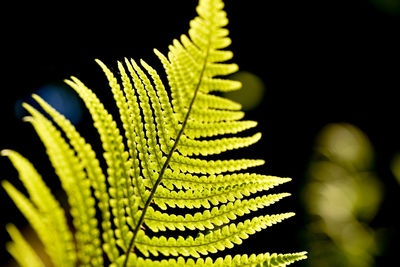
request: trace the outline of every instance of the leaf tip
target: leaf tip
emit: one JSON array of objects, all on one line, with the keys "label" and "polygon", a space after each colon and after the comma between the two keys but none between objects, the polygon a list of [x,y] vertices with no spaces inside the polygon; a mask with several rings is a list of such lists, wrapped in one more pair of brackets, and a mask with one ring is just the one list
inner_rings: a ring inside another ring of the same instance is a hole
[{"label": "leaf tip", "polygon": [[32,94],[32,98],[36,100],[36,101],[40,101],[43,100],[40,96],[36,94]]},{"label": "leaf tip", "polygon": [[31,109],[33,109],[33,107],[29,104],[25,102],[23,104],[22,102],[22,107],[29,111]]},{"label": "leaf tip", "polygon": [[3,156],[9,156],[10,155],[12,151],[8,149],[4,149],[0,151],[0,155]]},{"label": "leaf tip", "polygon": [[104,64],[101,60],[96,58],[96,59],[93,60],[99,65],[104,65]]},{"label": "leaf tip", "polygon": [[26,116],[21,119],[25,122],[33,122],[34,120],[35,119],[31,116]]},{"label": "leaf tip", "polygon": [[6,190],[8,190],[10,188],[11,184],[6,180],[2,180],[1,182],[1,186]]}]

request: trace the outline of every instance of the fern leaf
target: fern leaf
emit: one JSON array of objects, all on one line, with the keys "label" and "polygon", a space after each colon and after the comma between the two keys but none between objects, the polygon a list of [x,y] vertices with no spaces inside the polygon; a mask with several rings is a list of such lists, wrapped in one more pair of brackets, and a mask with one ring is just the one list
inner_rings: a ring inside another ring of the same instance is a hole
[{"label": "fern leaf", "polygon": [[[160,147],[158,145],[155,134],[156,132],[156,125],[153,123],[152,112],[149,101],[149,97],[147,95],[145,86],[137,73],[137,72],[142,73],[140,69],[132,59],[131,63],[127,60],[125,61],[132,79],[133,79],[134,85],[138,93],[139,103],[136,98],[136,102],[131,102],[135,111],[135,117],[137,117],[139,127],[137,130],[140,135],[140,149],[139,153],[142,164],[144,177],[151,180],[153,184],[157,177],[157,172],[161,169],[162,161],[163,161]],[[144,123],[140,120],[141,117],[138,102],[143,111]],[[149,84],[147,84],[147,88],[149,88]]]},{"label": "fern leaf", "polygon": [[[101,140],[107,173],[103,173],[95,152],[69,121],[37,95],[32,96],[52,118],[62,132],[37,110],[26,104],[24,106],[32,116],[25,119],[32,123],[39,136],[67,194],[73,220],[77,254],[62,210],[31,164],[16,152],[5,151],[19,172],[20,177],[30,196],[31,201],[6,181],[2,185],[39,235],[55,266],[93,265],[100,266],[105,264],[103,253],[107,255],[110,266],[260,266],[285,266],[306,257],[304,252],[291,254],[230,255],[213,260],[203,256],[230,248],[259,231],[293,216],[293,212],[246,218],[252,212],[275,203],[291,194],[281,193],[258,196],[251,195],[290,181],[290,179],[242,172],[252,167],[263,165],[265,160],[253,159],[220,159],[216,156],[226,151],[247,147],[259,141],[261,133],[245,136],[229,136],[255,127],[257,122],[246,120],[240,104],[210,93],[232,91],[240,88],[242,83],[224,78],[238,70],[237,64],[228,61],[234,54],[226,49],[230,44],[229,32],[225,27],[228,23],[222,0],[200,0],[197,9],[198,16],[191,21],[189,32],[172,42],[166,55],[154,50],[165,70],[168,80],[169,92],[156,70],[142,60],[138,63],[132,59],[118,62],[119,75],[115,75],[100,59],[96,61],[105,74],[119,113],[122,129],[118,128],[116,122],[94,93],[74,76],[66,81],[81,97],[90,113]],[[10,229],[14,242],[10,249],[14,255],[20,250],[35,261],[33,253],[15,229]],[[159,261],[141,258],[137,251],[146,257],[164,255],[167,259]],[[169,237],[167,230],[181,230],[186,236]],[[96,202],[101,215],[102,240],[96,217]],[[198,209],[191,213],[185,210],[172,214],[168,208]],[[206,231],[195,236],[187,234],[186,230]],[[158,236],[152,236],[144,226],[155,232],[163,232]],[[22,265],[27,264],[20,259]]]},{"label": "fern leaf", "polygon": [[[171,115],[172,111],[169,107],[169,105],[166,98],[162,104],[150,80],[145,73],[135,61],[131,59],[131,64],[141,80],[145,90],[148,95],[148,98],[143,97],[143,102],[145,101],[151,104],[152,109],[149,109],[150,105],[144,105],[143,110],[144,116],[146,123],[155,125],[155,130],[157,130],[158,135],[160,144],[165,148],[162,152],[167,153],[171,147],[167,147],[169,146],[167,139],[169,138],[168,130],[173,130],[172,127],[166,128],[167,123],[166,123],[161,105],[163,105],[163,108],[169,110],[167,114]],[[141,60],[141,64],[149,71],[152,73],[153,79],[156,79],[157,73],[148,64]],[[163,90],[162,82],[158,79],[158,91]],[[151,136],[151,140],[156,144],[156,136]],[[152,111],[154,109],[153,116],[148,116],[152,114]],[[152,123],[154,117],[155,123]],[[149,130],[149,134],[153,133]]]},{"label": "fern leaf", "polygon": [[[209,257],[196,259],[180,257],[176,259],[171,258],[167,260],[156,261],[146,258],[139,257],[135,254],[131,254],[128,266],[133,267],[145,266],[164,267],[175,267],[186,266],[207,267],[234,266],[253,267],[257,266],[278,267],[284,267],[290,264],[307,258],[306,252],[302,252],[298,253],[278,254],[265,253],[256,255],[256,254],[247,255],[247,254],[233,256],[229,255],[224,258],[220,257],[215,260]],[[118,262],[123,262],[124,258],[122,256]]]},{"label": "fern leaf", "polygon": [[[72,237],[71,233],[64,232],[60,232],[60,229],[56,229],[57,225],[52,224],[50,220],[47,220],[46,214],[41,214],[40,212],[26,197],[7,181],[2,181],[2,186],[28,221],[38,235],[45,247],[45,249],[52,261],[57,266],[75,266],[76,258],[73,247],[71,248],[70,242],[65,242],[64,237],[68,235]],[[66,230],[62,229],[62,231],[70,231]]]},{"label": "fern leaf", "polygon": [[200,234],[194,239],[191,235],[187,238],[180,237],[176,239],[171,237],[167,239],[163,236],[159,238],[155,237],[150,238],[142,231],[139,232],[137,243],[137,247],[144,255],[148,257],[150,252],[157,257],[161,253],[166,256],[172,255],[175,256],[181,255],[185,256],[200,257],[200,254],[205,255],[209,253],[215,253],[223,250],[227,248],[232,248],[236,244],[241,244],[243,239],[247,239],[249,235],[254,234],[259,231],[290,217],[294,216],[294,213],[283,213],[283,214],[260,216],[237,224],[233,223],[213,231],[206,235]]},{"label": "fern leaf", "polygon": [[238,184],[246,182],[251,183],[262,183],[268,185],[266,190],[278,185],[291,181],[291,178],[283,178],[272,176],[261,175],[252,173],[241,173],[212,175],[206,176],[199,176],[190,174],[186,174],[178,172],[172,172],[171,170],[167,170],[165,176],[165,178],[163,182],[164,186],[173,191],[173,186],[179,189],[183,188],[188,189],[199,189],[208,188],[208,189],[225,187],[232,186],[237,186]]},{"label": "fern leaf", "polygon": [[198,229],[202,231],[206,229],[213,229],[217,226],[229,223],[231,220],[235,220],[237,216],[241,216],[273,204],[281,199],[290,195],[287,193],[282,193],[278,194],[272,194],[247,200],[237,200],[221,206],[212,208],[212,210],[206,210],[202,213],[198,212],[195,215],[187,214],[185,216],[166,213],[161,213],[160,211],[156,211],[152,208],[149,208],[145,220],[146,225],[154,232],[170,230],[174,230],[178,229],[182,231],[186,228],[192,230]]},{"label": "fern leaf", "polygon": [[270,189],[272,184],[268,180],[261,182],[256,182],[242,181],[237,184],[224,187],[220,187],[208,189],[196,190],[172,190],[161,188],[155,193],[154,202],[162,209],[166,209],[167,205],[171,207],[190,208],[199,208],[202,206],[205,208],[210,208],[210,203],[213,205],[217,205],[222,202],[223,203],[236,200],[257,192]]},{"label": "fern leaf", "polygon": [[188,137],[193,138],[210,137],[218,135],[229,134],[235,134],[254,127],[258,124],[253,121],[229,121],[209,123],[201,123],[193,121],[189,121],[185,133]]},{"label": "fern leaf", "polygon": [[[116,103],[118,108],[125,132],[125,135],[128,141],[130,156],[129,163],[132,162],[132,168],[131,166],[127,164],[127,171],[131,167],[133,176],[135,180],[139,179],[140,174],[138,170],[138,162],[136,154],[136,135],[134,127],[131,122],[129,106],[126,98],[117,80],[109,69],[99,60],[95,60],[100,66],[103,70],[108,80]],[[125,199],[127,200],[127,204],[126,211],[128,218],[133,218],[133,213],[131,213],[135,210],[131,208],[135,206],[136,200],[134,196],[134,189],[132,185],[130,177],[126,176],[121,182],[125,182],[125,187],[123,191],[125,194]],[[131,227],[135,227],[135,223],[130,223]],[[128,219],[128,223],[132,221]]]},{"label": "fern leaf", "polygon": [[[141,116],[138,99],[132,84],[122,64],[120,62],[118,65],[123,83],[124,92],[126,97],[130,116],[127,122],[133,125],[134,136],[132,132],[132,138],[128,138],[128,145],[131,156],[133,160],[133,165],[132,167],[134,175],[135,192],[140,198],[140,203],[143,207],[146,201],[145,192],[145,188],[146,180],[154,181],[155,177],[155,173],[154,173],[151,165],[149,152],[144,132],[144,127]],[[140,83],[139,79],[135,75],[134,80],[138,86]],[[128,61],[126,60],[130,72],[134,72]],[[140,169],[141,167],[144,171],[141,173]],[[150,182],[151,185],[154,182]]]},{"label": "fern leaf", "polygon": [[48,104],[43,99],[36,95],[32,96],[41,106],[54,120],[66,134],[70,141],[86,171],[89,180],[94,190],[94,194],[99,202],[98,206],[101,212],[104,244],[103,243],[104,250],[107,254],[110,260],[114,260],[120,255],[116,247],[114,234],[111,228],[111,215],[109,209],[109,197],[107,193],[107,187],[104,174],[100,167],[100,164],[96,157],[95,153],[90,146],[80,135],[72,124],[67,119]]},{"label": "fern leaf", "polygon": [[125,179],[130,179],[129,175],[129,171],[131,163],[128,160],[128,152],[126,152],[121,136],[115,122],[110,114],[105,109],[93,92],[85,86],[78,79],[73,77],[71,81],[66,81],[81,97],[84,101],[92,116],[95,126],[99,132],[103,147],[105,151],[104,156],[108,167],[107,171],[108,175],[108,181],[110,185],[109,194],[111,199],[110,204],[112,212],[115,218],[115,222],[117,229],[115,230],[118,246],[127,247],[129,239],[132,235],[127,224],[126,211],[126,199],[128,195],[128,189],[123,190],[122,185],[126,185]]},{"label": "fern leaf", "polygon": [[259,141],[261,137],[261,132],[249,137],[241,137],[223,138],[216,140],[195,140],[189,139],[183,136],[178,150],[181,154],[185,156],[200,155],[205,156],[215,154],[219,154],[226,151],[245,147],[249,146]]},{"label": "fern leaf", "polygon": [[205,107],[206,108],[220,109],[229,110],[240,110],[242,105],[238,103],[231,100],[227,99],[214,95],[209,94],[205,94],[199,91],[197,101],[200,105]]},{"label": "fern leaf", "polygon": [[190,117],[198,122],[202,122],[204,123],[211,122],[232,121],[236,121],[242,119],[244,116],[244,112],[240,111],[221,110],[213,109],[202,109],[204,108],[194,106]]},{"label": "fern leaf", "polygon": [[[168,111],[164,113],[149,80],[136,63],[132,62],[135,70],[146,88],[153,106],[155,123],[153,128],[147,128],[146,133],[150,130],[158,133],[160,144],[165,147],[168,139],[164,130],[169,127],[170,132],[177,132],[176,122],[182,122],[181,130],[185,133],[181,136],[179,131],[173,147],[169,152],[169,157],[162,167],[158,178],[151,191],[155,204],[164,210],[167,206],[186,208],[201,207],[210,208],[210,203],[215,206],[221,202],[225,203],[258,191],[268,189],[259,184],[241,183],[232,188],[228,187],[223,188],[175,190],[170,186],[174,182],[168,181],[162,183],[170,189],[158,186],[162,179],[179,177],[179,173],[197,173],[210,174],[236,171],[263,164],[263,160],[205,160],[187,157],[193,155],[195,149],[188,149],[188,144],[200,144],[192,138],[224,134],[223,126],[241,119],[244,113],[233,108],[229,110],[211,108],[198,105],[196,101],[197,92],[206,94],[212,91],[219,91],[234,90],[240,88],[240,83],[221,79],[212,76],[231,73],[238,68],[233,64],[210,62],[208,58],[210,51],[225,48],[230,42],[225,29],[220,29],[227,21],[224,11],[209,7],[220,2],[200,2],[198,10],[200,16],[191,22],[190,39],[184,36],[180,39],[183,44],[175,39],[167,58],[157,51],[156,53],[165,67],[171,89],[172,106],[165,105]],[[145,254],[151,253],[177,256],[182,246],[171,248],[169,242],[176,246],[176,239],[163,237],[148,239],[144,232],[135,230],[134,238],[131,243],[136,242],[138,249]],[[203,155],[226,151],[230,146],[226,139],[218,139],[214,141],[205,140]],[[196,246],[197,250],[185,247],[180,253],[186,255],[199,256],[197,252],[207,253],[207,248],[202,246]],[[144,119],[148,114],[152,114],[148,104],[149,98],[142,97]],[[238,128],[230,131],[241,131],[240,126],[245,129],[255,126],[252,122],[239,122]],[[154,72],[151,76],[158,88],[163,88],[160,80]],[[143,87],[136,75],[130,70],[140,92]],[[148,136],[156,150],[156,157],[159,150],[154,136]],[[166,114],[168,119],[174,123],[168,126],[159,117]],[[222,146],[220,151],[214,151],[211,147],[219,142]],[[229,242],[220,244],[220,250],[230,246]],[[251,143],[260,137],[256,135],[252,140],[246,139]],[[207,132],[203,129],[208,126],[213,130]],[[172,171],[166,169],[164,178],[164,170],[167,165]],[[147,203],[144,212],[150,210]],[[191,127],[200,129],[190,132]],[[235,236],[235,241],[239,242],[239,237]],[[145,66],[147,71],[152,72],[150,68]],[[189,243],[194,239],[188,236]],[[182,155],[174,151],[175,147]],[[219,23],[213,20],[218,17]],[[279,214],[278,216],[285,216],[288,214]],[[254,217],[252,222],[258,220]],[[241,145],[246,146],[245,141]],[[143,212],[141,217],[145,217]]]},{"label": "fern leaf", "polygon": [[68,228],[67,227],[63,212],[60,206],[51,193],[49,189],[45,184],[39,174],[30,162],[25,158],[18,153],[14,151],[10,150],[3,150],[1,154],[8,157],[17,170],[20,176],[19,177],[22,182],[27,190],[33,203],[34,203],[41,213],[49,213],[53,212],[57,214],[54,218],[53,223],[59,222],[60,230],[63,231]]},{"label": "fern leaf", "polygon": [[157,128],[159,131],[159,139],[162,151],[167,154],[171,150],[173,143],[171,136],[177,136],[179,130],[177,121],[174,115],[172,107],[169,101],[169,98],[161,79],[156,71],[150,66],[145,62],[141,59],[141,64],[147,71],[151,77],[153,82],[155,86],[155,91],[150,84],[149,80],[143,71],[141,71],[141,75],[148,86],[147,86],[153,108],[155,111],[155,119]]},{"label": "fern leaf", "polygon": [[197,173],[208,174],[217,174],[227,172],[232,172],[249,168],[262,165],[264,164],[264,160],[243,159],[233,160],[204,160],[184,157],[175,152],[172,157],[170,167],[174,170],[179,170],[183,172]]},{"label": "fern leaf", "polygon": [[74,225],[77,231],[76,235],[78,251],[78,256],[83,265],[94,264],[102,264],[102,251],[100,248],[99,232],[97,226],[97,221],[95,217],[95,202],[91,194],[89,181],[87,180],[81,164],[71,148],[61,136],[60,132],[41,114],[29,105],[23,104],[33,117],[29,119],[46,147],[48,155],[62,183],[63,188],[67,193],[73,219]]},{"label": "fern leaf", "polygon": [[[170,143],[169,133],[173,133],[176,134],[179,130],[175,127],[176,121],[174,120],[172,108],[169,103],[167,94],[166,94],[165,89],[156,71],[143,61],[142,64],[151,76],[156,86],[156,92],[150,84],[150,81],[141,69],[136,64],[136,69],[140,74],[141,79],[146,82],[148,90],[147,91],[150,96],[152,105],[155,112],[155,119],[157,127],[159,131],[161,150],[166,154],[172,146]],[[261,136],[257,134],[252,137],[242,138],[228,138],[212,141],[202,141],[190,140],[184,137],[181,138],[181,142],[178,149],[184,155],[200,154],[205,155],[220,153],[229,149],[234,149],[247,146],[258,141]]]},{"label": "fern leaf", "polygon": [[[197,100],[198,104],[205,108],[209,108],[231,110],[241,110],[241,105],[231,100],[214,95],[207,94],[200,92],[198,92]],[[171,87],[172,90],[176,87],[175,82],[175,78],[174,71],[172,68],[171,64],[168,60],[162,53],[155,49],[154,51],[162,63],[166,72],[168,76]],[[192,56],[196,56],[194,54],[201,54],[197,47],[196,47],[189,41],[188,43],[188,39],[184,34],[181,39],[185,45],[185,41],[192,47],[194,47],[193,52],[192,50]],[[174,98],[174,91],[172,94],[172,102],[175,102],[176,94]],[[210,53],[209,55],[210,59],[213,60]],[[224,52],[229,52],[232,54],[230,51],[221,51]]]},{"label": "fern leaf", "polygon": [[30,197],[33,203],[37,208],[44,220],[49,222],[54,227],[55,235],[56,235],[55,239],[65,246],[63,249],[71,262],[75,262],[75,247],[73,243],[72,236],[68,228],[65,216],[64,211],[59,204],[43,181],[40,175],[29,161],[18,153],[11,150],[3,150],[2,155],[8,157],[19,173],[19,177],[27,190]]},{"label": "fern leaf", "polygon": [[21,267],[43,267],[45,266],[39,257],[34,250],[18,230],[13,224],[7,224],[6,227],[7,231],[13,240],[7,244],[7,249]]},{"label": "fern leaf", "polygon": [[308,253],[304,252],[299,252],[301,253],[283,254],[279,254],[275,253],[271,255],[269,255],[267,262],[267,266],[279,266],[279,267],[288,265],[297,261],[302,260],[307,258],[306,254]]},{"label": "fern leaf", "polygon": [[[158,173],[161,169],[166,159],[166,158],[163,159],[161,148],[158,144],[156,133],[160,137],[159,140],[163,147],[167,148],[166,144],[168,141],[162,138],[166,136],[165,130],[166,130],[160,120],[161,120],[162,115],[159,101],[155,94],[154,89],[146,75],[143,71],[137,64],[134,60],[131,60],[130,65],[132,66],[138,77],[142,82],[142,86],[138,86],[139,90],[138,90],[140,102],[143,112],[145,124],[145,131],[148,143],[149,151],[152,156],[149,158],[154,160],[153,169]],[[131,75],[134,75],[131,68],[129,68]],[[150,108],[152,103],[153,110]],[[138,85],[137,81],[134,85]],[[167,153],[167,150],[164,151]]]},{"label": "fern leaf", "polygon": [[[205,108],[223,109],[230,110],[240,110],[241,106],[240,104],[228,99],[213,95],[207,94],[198,91],[197,102]],[[173,74],[174,70],[171,65],[171,64],[168,60],[162,53],[155,49],[154,51],[162,63],[166,72],[168,76],[171,87],[174,91],[176,85],[175,83],[175,75]],[[198,58],[196,59],[202,58],[202,54],[199,50],[187,37],[188,36],[182,35],[182,41],[186,48],[189,49],[191,48],[191,52],[192,56]],[[173,91],[172,98],[173,98],[172,103],[176,97],[174,97],[174,92]],[[230,51],[223,51],[225,52],[229,52],[232,54]],[[211,57],[211,55],[208,56]]]},{"label": "fern leaf", "polygon": [[184,117],[184,112],[183,102],[181,93],[178,89],[178,75],[176,71],[172,66],[168,59],[160,52],[158,50],[154,50],[156,55],[158,56],[163,65],[166,72],[168,76],[168,79],[171,91],[171,102],[175,118],[179,121],[183,121]]}]

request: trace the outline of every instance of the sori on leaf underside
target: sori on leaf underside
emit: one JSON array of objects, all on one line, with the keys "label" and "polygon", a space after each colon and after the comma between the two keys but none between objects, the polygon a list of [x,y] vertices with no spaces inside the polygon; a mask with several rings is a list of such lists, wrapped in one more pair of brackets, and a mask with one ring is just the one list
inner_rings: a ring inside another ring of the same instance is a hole
[{"label": "sori on leaf underside", "polygon": [[[54,266],[178,266],[284,266],[307,257],[305,252],[282,254],[273,253],[232,255],[216,258],[209,255],[234,246],[258,231],[293,216],[292,212],[260,216],[241,220],[243,216],[272,204],[290,194],[280,193],[251,197],[256,193],[290,181],[290,179],[244,172],[248,168],[264,164],[263,160],[247,159],[207,160],[206,156],[252,145],[260,139],[260,133],[245,137],[234,134],[256,126],[256,122],[244,120],[240,104],[211,93],[238,90],[241,86],[240,82],[220,78],[237,71],[238,65],[228,62],[234,54],[225,49],[231,42],[225,27],[228,22],[221,0],[200,0],[197,9],[198,16],[190,22],[190,32],[171,44],[167,55],[154,50],[166,71],[169,93],[156,71],[143,61],[126,60],[118,63],[119,78],[100,61],[96,60],[106,75],[117,106],[123,129],[119,129],[116,122],[93,92],[74,76],[66,81],[81,97],[90,113],[101,140],[106,167],[105,174],[93,149],[66,118],[37,95],[32,96],[52,119],[48,118],[27,103],[23,105],[30,115],[24,119],[31,123],[45,146],[49,158],[67,195],[73,227],[71,232],[64,211],[31,163],[15,151],[3,150],[2,154],[9,158],[19,173],[20,179],[28,192],[29,198],[7,181],[1,182],[4,188],[36,232]],[[11,223],[7,228],[12,240],[6,247],[21,266],[43,266],[43,262],[32,247]],[[181,215],[173,214],[170,208],[183,208]],[[160,255],[165,258],[159,259],[152,257]]]}]

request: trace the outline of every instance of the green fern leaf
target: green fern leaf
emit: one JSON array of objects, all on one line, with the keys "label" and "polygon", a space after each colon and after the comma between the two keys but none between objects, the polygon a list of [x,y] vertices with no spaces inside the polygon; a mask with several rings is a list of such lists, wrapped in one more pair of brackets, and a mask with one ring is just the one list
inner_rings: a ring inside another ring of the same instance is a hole
[{"label": "green fern leaf", "polygon": [[71,144],[79,157],[81,163],[85,169],[88,178],[94,191],[94,194],[98,201],[98,206],[101,212],[102,219],[103,239],[104,241],[103,248],[110,259],[116,259],[119,255],[115,242],[114,234],[111,228],[111,215],[109,209],[109,196],[107,193],[107,187],[104,175],[100,167],[99,161],[97,159],[95,153],[90,146],[80,135],[75,128],[64,116],[59,113],[38,96],[33,94],[33,97],[41,106],[54,120],[63,131],[69,139]]},{"label": "green fern leaf", "polygon": [[[50,242],[44,242],[48,251],[52,251],[50,255],[55,263],[61,258],[72,265],[76,258],[74,245],[72,241],[72,234],[70,233],[64,213],[59,204],[53,196],[48,188],[43,181],[40,175],[28,160],[15,151],[7,150],[3,150],[2,155],[8,157],[18,171],[20,179],[29,193],[32,202],[25,201],[25,198],[21,198],[20,205],[23,205],[23,201],[27,203],[27,213],[39,213],[47,227],[53,231],[53,238],[59,247],[56,249],[59,251],[53,251],[53,244]],[[8,189],[7,192],[18,192],[5,183]],[[14,199],[19,199],[18,194],[14,193]],[[24,213],[28,220],[30,220],[28,214]]]},{"label": "green fern leaf", "polygon": [[179,229],[184,232],[185,228],[192,230],[198,229],[204,231],[206,228],[211,229],[226,224],[233,220],[237,219],[237,216],[242,216],[256,210],[270,205],[289,195],[288,193],[281,193],[279,194],[272,194],[247,200],[237,200],[221,206],[212,208],[212,210],[206,210],[202,213],[198,212],[193,215],[187,213],[185,216],[166,213],[162,213],[151,208],[148,210],[145,221],[146,225],[155,232],[160,231],[173,230]]},{"label": "green fern leaf", "polygon": [[[200,0],[197,9],[198,16],[190,22],[189,33],[172,42],[166,55],[155,49],[155,54],[159,58],[168,78],[168,89],[163,83],[157,71],[145,62],[126,59],[118,64],[119,76],[115,75],[102,61],[96,60],[106,77],[118,109],[123,132],[95,94],[78,79],[74,77],[66,81],[81,97],[90,113],[102,143],[107,172],[103,173],[100,162],[92,148],[69,121],[37,95],[32,96],[55,122],[53,123],[34,108],[24,103],[31,116],[26,119],[32,124],[45,146],[50,160],[68,197],[75,232],[76,250],[63,211],[31,164],[16,152],[4,151],[18,170],[31,201],[5,180],[3,186],[38,234],[55,266],[103,266],[107,261],[113,266],[284,266],[307,257],[305,252],[289,254],[230,255],[214,259],[204,256],[224,250],[240,244],[251,235],[293,216],[292,212],[254,217],[249,219],[253,212],[273,204],[291,194],[279,193],[260,196],[252,195],[290,181],[290,179],[242,172],[252,167],[263,165],[265,161],[258,159],[215,159],[223,152],[249,146],[260,140],[261,133],[245,136],[229,136],[255,127],[257,122],[242,120],[244,116],[240,104],[211,93],[238,90],[241,86],[240,82],[229,80],[223,77],[238,71],[238,66],[230,61],[234,53],[225,49],[231,43],[226,26],[228,22],[222,0]],[[41,262],[15,228],[9,227],[13,242],[9,250],[23,266],[27,264],[18,254],[24,255],[40,267]],[[173,238],[168,231],[178,231],[186,235]],[[153,260],[148,257],[161,255],[168,258],[160,261]],[[171,212],[168,208],[183,208],[179,215]],[[100,212],[101,228],[96,218],[96,205]],[[193,237],[187,230],[203,231]]]},{"label": "green fern leaf", "polygon": [[68,238],[73,235],[66,229],[57,229],[58,225],[51,222],[48,214],[40,212],[26,197],[7,181],[3,181],[2,185],[11,198],[36,232],[44,245],[46,251],[50,257],[54,265],[59,266],[75,266],[76,258],[74,246],[70,244],[72,239]]},{"label": "green fern leaf", "polygon": [[282,184],[291,180],[290,178],[282,178],[278,177],[261,175],[252,173],[244,173],[222,174],[217,175],[201,176],[190,174],[189,173],[173,172],[171,170],[167,170],[165,174],[165,178],[163,181],[163,185],[171,190],[175,187],[178,189],[182,189],[182,187],[186,189],[198,189],[209,188],[207,189],[226,187],[231,186],[235,186],[241,183],[247,182],[250,183],[261,183],[269,185],[265,190],[269,189],[275,186]]},{"label": "green fern leaf", "polygon": [[249,146],[259,141],[261,137],[260,132],[254,135],[249,137],[241,137],[223,138],[216,140],[198,140],[188,139],[184,137],[182,139],[178,150],[182,155],[187,156],[200,155],[205,156],[215,154],[219,154],[226,151],[245,147]]},{"label": "green fern leaf", "polygon": [[[263,254],[239,255],[233,257],[229,255],[224,258],[218,258],[213,261],[210,257],[204,258],[200,258],[195,260],[190,258],[186,260],[182,256],[176,259],[172,259],[159,261],[154,261],[149,259],[145,259],[134,254],[131,254],[129,261],[129,266],[141,266],[164,267],[194,266],[201,267],[209,267],[232,266],[250,266],[283,267],[300,260],[306,259],[307,257],[305,252],[299,252],[301,253],[279,254],[273,254],[267,253]],[[122,257],[119,262],[123,261]]]},{"label": "green fern leaf", "polygon": [[129,171],[131,163],[128,159],[128,152],[125,151],[125,147],[122,141],[122,137],[112,117],[105,109],[93,92],[85,86],[76,78],[72,77],[72,81],[66,81],[81,97],[92,115],[94,121],[94,125],[97,129],[101,138],[104,151],[104,157],[108,166],[107,172],[108,174],[110,205],[116,226],[115,235],[120,246],[127,247],[130,238],[132,234],[129,229],[127,222],[126,211],[128,194],[133,194],[132,189],[130,186],[124,190],[122,186],[127,184],[126,179],[130,180]]},{"label": "green fern leaf", "polygon": [[13,240],[7,244],[7,249],[10,253],[17,261],[20,266],[25,267],[43,267],[44,265],[40,258],[18,230],[13,224],[8,224],[6,227],[7,231]]},{"label": "green fern leaf", "polygon": [[166,205],[173,207],[177,206],[181,208],[191,208],[195,207],[199,209],[202,205],[205,208],[211,208],[210,203],[215,206],[221,203],[225,203],[229,201],[233,201],[236,199],[240,199],[253,193],[270,189],[271,187],[271,181],[265,179],[265,181],[256,183],[244,181],[241,181],[236,184],[223,187],[197,190],[176,190],[172,191],[161,187],[155,194],[154,199],[155,203],[162,209],[166,209]]},{"label": "green fern leaf", "polygon": [[82,166],[73,151],[63,138],[58,130],[41,114],[29,105],[25,104],[24,106],[30,113],[32,117],[28,119],[32,124],[46,147],[50,159],[62,183],[62,185],[68,196],[68,200],[71,207],[71,213],[73,217],[73,222],[76,229],[75,237],[77,242],[78,254],[79,259],[84,265],[93,264],[102,264],[102,253],[100,246],[99,231],[97,227],[97,221],[95,217],[95,203],[94,199],[91,195],[89,180],[87,179]]},{"label": "green fern leaf", "polygon": [[161,253],[166,256],[172,255],[176,256],[180,255],[185,256],[191,256],[196,258],[200,257],[200,254],[205,255],[209,253],[215,253],[223,250],[227,248],[232,248],[236,244],[241,244],[243,239],[247,239],[251,235],[283,220],[294,216],[294,213],[283,213],[283,214],[260,216],[237,224],[233,223],[225,226],[221,229],[217,229],[212,231],[206,235],[200,234],[195,239],[191,236],[184,238],[181,236],[176,239],[172,237],[167,238],[163,236],[150,238],[142,231],[139,232],[137,240],[137,247],[145,256],[149,257],[149,252],[156,256],[157,256]]}]

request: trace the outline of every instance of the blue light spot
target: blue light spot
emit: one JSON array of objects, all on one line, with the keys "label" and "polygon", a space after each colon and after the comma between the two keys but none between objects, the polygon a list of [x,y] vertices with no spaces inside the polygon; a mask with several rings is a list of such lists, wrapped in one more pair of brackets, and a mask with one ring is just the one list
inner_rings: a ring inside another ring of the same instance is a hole
[{"label": "blue light spot", "polygon": [[[47,84],[33,92],[42,98],[60,113],[70,120],[72,124],[77,125],[81,121],[82,117],[82,106],[79,98],[72,89],[62,84]],[[15,108],[16,117],[21,118],[28,114],[21,106],[22,102],[25,102],[31,105],[37,109],[41,110],[39,105],[30,97],[28,98],[26,97],[17,101]]]}]

